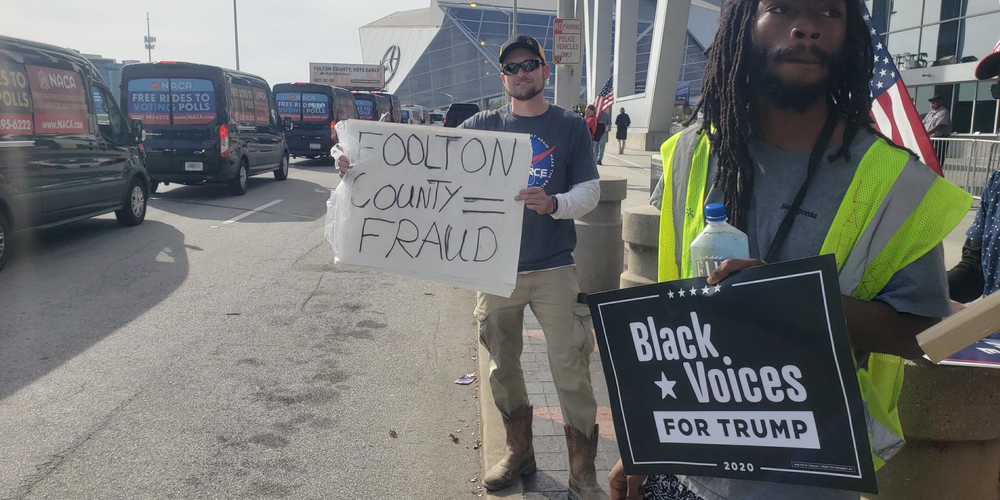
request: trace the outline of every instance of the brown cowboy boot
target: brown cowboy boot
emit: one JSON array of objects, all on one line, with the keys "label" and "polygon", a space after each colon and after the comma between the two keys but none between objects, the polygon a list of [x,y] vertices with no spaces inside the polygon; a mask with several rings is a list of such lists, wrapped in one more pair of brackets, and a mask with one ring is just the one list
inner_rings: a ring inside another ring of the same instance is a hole
[{"label": "brown cowboy boot", "polygon": [[609,496],[600,488],[597,480],[595,466],[595,461],[599,436],[599,426],[595,424],[593,437],[588,439],[582,432],[568,425],[564,425],[568,448],[570,469],[569,480],[569,490],[568,495],[570,500],[609,500]]},{"label": "brown cowboy boot", "polygon": [[521,475],[532,473],[536,470],[536,465],[532,442],[532,406],[527,406],[513,412],[509,418],[504,417],[503,421],[506,433],[506,449],[504,457],[491,468],[485,475],[483,479],[483,484],[487,490],[493,491],[505,488],[510,485]]}]

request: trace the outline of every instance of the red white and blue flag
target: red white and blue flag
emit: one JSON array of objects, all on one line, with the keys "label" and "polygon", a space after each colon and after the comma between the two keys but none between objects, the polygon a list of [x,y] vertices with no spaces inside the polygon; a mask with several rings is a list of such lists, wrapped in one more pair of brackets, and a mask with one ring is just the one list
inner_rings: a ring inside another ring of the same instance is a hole
[{"label": "red white and blue flag", "polygon": [[599,116],[606,110],[612,107],[614,103],[613,82],[613,76],[608,78],[608,80],[596,98],[594,104],[597,112],[597,116]]},{"label": "red white and blue flag", "polygon": [[898,145],[908,148],[919,156],[921,161],[941,176],[942,170],[930,139],[897,69],[881,37],[871,23],[871,17],[864,3],[859,2],[871,37],[874,51],[874,75],[870,83],[872,106],[871,113],[876,129]]}]

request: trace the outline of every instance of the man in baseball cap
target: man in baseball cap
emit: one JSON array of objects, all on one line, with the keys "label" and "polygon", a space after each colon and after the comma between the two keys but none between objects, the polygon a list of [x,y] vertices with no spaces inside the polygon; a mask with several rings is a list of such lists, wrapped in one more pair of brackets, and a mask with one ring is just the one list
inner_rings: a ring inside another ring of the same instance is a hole
[{"label": "man in baseball cap", "polygon": [[507,56],[517,49],[526,49],[534,55],[540,58],[543,65],[546,61],[544,51],[536,39],[527,35],[517,35],[508,39],[501,47],[499,58],[500,65],[503,65]]}]

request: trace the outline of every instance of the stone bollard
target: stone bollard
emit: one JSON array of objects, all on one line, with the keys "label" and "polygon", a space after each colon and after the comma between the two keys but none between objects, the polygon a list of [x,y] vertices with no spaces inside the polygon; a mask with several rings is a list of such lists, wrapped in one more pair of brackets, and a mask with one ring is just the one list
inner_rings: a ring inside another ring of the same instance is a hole
[{"label": "stone bollard", "polygon": [[1000,473],[1000,388],[1000,370],[984,368],[934,365],[923,358],[906,362],[899,412],[906,441],[904,448],[877,473],[880,495],[865,495],[869,500],[995,500],[999,498],[998,477]]},{"label": "stone bollard", "polygon": [[618,278],[623,268],[624,254],[622,234],[621,203],[627,196],[627,182],[625,178],[609,177],[600,179],[601,192],[600,201],[597,207],[582,218],[576,221],[577,246],[573,256],[578,269],[580,292],[588,293],[616,289],[618,285]]},{"label": "stone bollard", "polygon": [[623,219],[622,238],[626,245],[628,252],[628,263],[627,270],[621,274],[620,281],[621,288],[657,283],[658,253],[658,243],[660,210],[650,204],[627,208],[624,212]]}]

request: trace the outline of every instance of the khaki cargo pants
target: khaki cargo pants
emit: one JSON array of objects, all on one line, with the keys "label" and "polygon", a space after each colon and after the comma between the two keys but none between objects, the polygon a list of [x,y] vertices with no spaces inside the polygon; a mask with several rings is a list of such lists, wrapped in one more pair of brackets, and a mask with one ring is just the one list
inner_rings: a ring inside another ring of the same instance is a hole
[{"label": "khaki cargo pants", "polygon": [[510,299],[478,292],[475,313],[479,329],[480,340],[491,356],[489,383],[499,411],[507,417],[516,410],[530,404],[520,361],[523,345],[523,326],[524,308],[529,305],[542,328],[546,340],[549,364],[561,407],[565,423],[591,437],[596,421],[596,404],[590,377],[590,355],[595,347],[588,305],[577,303],[579,289],[576,266],[518,274],[515,288]]}]

